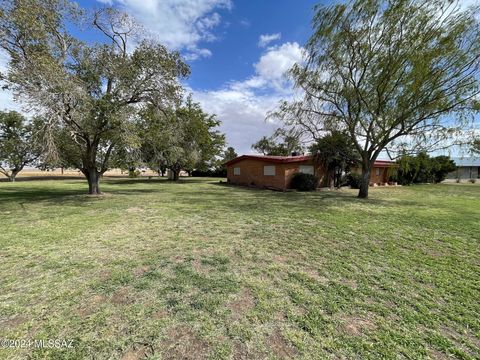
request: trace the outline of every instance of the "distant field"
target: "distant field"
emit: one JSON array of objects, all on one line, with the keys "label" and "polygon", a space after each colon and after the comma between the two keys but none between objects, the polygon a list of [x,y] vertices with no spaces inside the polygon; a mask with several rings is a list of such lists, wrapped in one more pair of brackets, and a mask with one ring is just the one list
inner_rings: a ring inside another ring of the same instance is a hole
[{"label": "distant field", "polygon": [[177,184],[160,179],[110,179],[103,180],[104,197],[86,197],[86,182],[80,179],[7,182],[0,183],[0,339],[73,339],[73,348],[46,348],[0,349],[0,359],[284,359],[290,358],[321,359],[327,358],[360,359],[480,358],[480,185],[451,184],[371,189],[371,198],[366,201],[358,200],[354,190],[308,193],[284,193],[225,186],[212,179],[184,179]]}]

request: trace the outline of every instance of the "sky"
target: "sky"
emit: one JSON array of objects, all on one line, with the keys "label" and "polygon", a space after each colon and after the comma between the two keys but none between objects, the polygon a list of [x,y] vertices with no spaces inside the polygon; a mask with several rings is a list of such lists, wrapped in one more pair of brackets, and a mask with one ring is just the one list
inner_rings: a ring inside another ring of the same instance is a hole
[{"label": "sky", "polygon": [[[98,8],[109,5],[122,9],[135,17],[152,36],[172,50],[179,50],[191,68],[191,75],[184,83],[185,87],[207,112],[216,114],[221,123],[220,130],[226,134],[227,146],[233,146],[239,154],[252,153],[251,145],[265,135],[270,136],[278,125],[265,120],[267,112],[275,109],[280,100],[288,98],[291,94],[291,85],[283,75],[294,63],[302,60],[302,47],[311,34],[310,24],[313,14],[313,7],[319,1],[307,0],[149,0],[78,0],[82,8]],[[0,96],[0,109],[21,109],[20,105],[14,103],[9,92],[1,91]],[[89,41],[101,40],[101,35],[92,31],[77,35]],[[4,69],[8,60],[5,54],[0,54],[0,71]]]}]

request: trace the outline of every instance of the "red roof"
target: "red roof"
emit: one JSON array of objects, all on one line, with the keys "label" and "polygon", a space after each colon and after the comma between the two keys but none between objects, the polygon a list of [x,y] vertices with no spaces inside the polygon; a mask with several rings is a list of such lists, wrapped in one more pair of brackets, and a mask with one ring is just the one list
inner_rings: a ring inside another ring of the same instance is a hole
[{"label": "red roof", "polygon": [[374,164],[374,167],[398,167],[399,165],[393,161],[385,160],[376,160]]},{"label": "red roof", "polygon": [[[291,163],[308,161],[313,160],[314,157],[312,155],[290,156],[274,156],[266,155],[268,156],[262,155],[242,155],[231,160],[223,164],[226,166],[228,166],[243,160],[248,159],[255,160],[272,163]],[[396,162],[385,160],[378,160],[374,162],[374,166],[379,167],[388,167],[397,166]]]},{"label": "red roof", "polygon": [[277,163],[287,163],[302,162],[314,159],[311,155],[291,156],[275,156],[265,155],[267,156],[261,155],[242,155],[231,160],[223,164],[226,166],[229,166],[242,160],[249,159],[262,161],[266,162]]}]

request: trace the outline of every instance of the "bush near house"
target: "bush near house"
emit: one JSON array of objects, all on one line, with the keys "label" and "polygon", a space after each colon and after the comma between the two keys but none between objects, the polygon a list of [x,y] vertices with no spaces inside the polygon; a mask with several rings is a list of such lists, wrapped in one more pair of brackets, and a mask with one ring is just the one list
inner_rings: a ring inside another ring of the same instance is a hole
[{"label": "bush near house", "polygon": [[291,186],[292,188],[301,191],[314,191],[317,187],[319,183],[319,178],[311,174],[300,173],[296,173],[293,177],[292,179]]}]

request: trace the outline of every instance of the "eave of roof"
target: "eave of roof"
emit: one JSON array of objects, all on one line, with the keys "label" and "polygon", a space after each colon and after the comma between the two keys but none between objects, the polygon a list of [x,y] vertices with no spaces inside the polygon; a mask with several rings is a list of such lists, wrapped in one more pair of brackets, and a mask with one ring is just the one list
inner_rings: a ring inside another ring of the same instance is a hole
[{"label": "eave of roof", "polygon": [[[314,156],[310,155],[292,156],[281,156],[259,155],[242,155],[224,163],[225,166],[229,166],[234,164],[240,161],[249,159],[254,160],[271,163],[294,163],[301,162],[310,161],[314,160]],[[374,164],[375,167],[396,167],[399,165],[392,161],[382,160],[377,160]]]},{"label": "eave of roof", "polygon": [[313,156],[309,155],[293,156],[281,156],[259,155],[242,155],[223,164],[226,166],[228,166],[243,160],[249,159],[252,160],[256,160],[264,162],[277,163],[291,163],[309,161],[313,159]]}]

